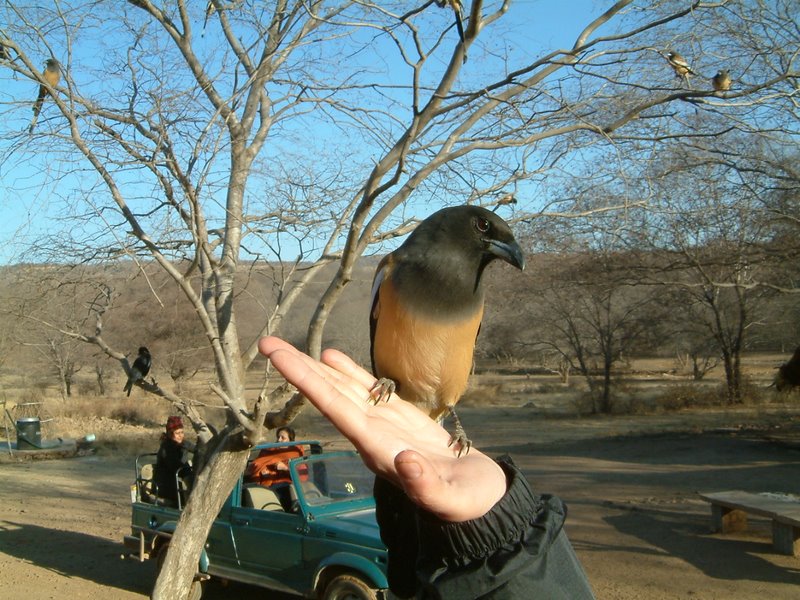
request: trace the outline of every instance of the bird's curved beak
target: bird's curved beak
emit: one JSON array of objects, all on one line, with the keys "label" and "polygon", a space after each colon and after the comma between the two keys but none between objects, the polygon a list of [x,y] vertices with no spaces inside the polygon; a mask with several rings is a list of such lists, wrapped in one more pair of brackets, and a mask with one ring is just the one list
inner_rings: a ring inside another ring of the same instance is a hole
[{"label": "bird's curved beak", "polygon": [[488,244],[488,251],[495,256],[521,270],[525,269],[525,261],[524,256],[520,247],[516,241],[506,242],[491,239],[487,240]]}]

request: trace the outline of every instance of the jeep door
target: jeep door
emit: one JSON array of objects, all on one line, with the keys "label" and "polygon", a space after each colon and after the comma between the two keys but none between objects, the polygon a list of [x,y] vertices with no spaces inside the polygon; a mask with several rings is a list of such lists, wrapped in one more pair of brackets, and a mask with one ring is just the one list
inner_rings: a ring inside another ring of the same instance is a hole
[{"label": "jeep door", "polygon": [[254,575],[267,578],[274,582],[274,587],[299,591],[306,591],[310,585],[311,574],[303,573],[301,539],[306,526],[301,515],[286,512],[279,507],[263,508],[244,506],[239,503],[231,508],[231,529],[239,563],[241,569]]}]

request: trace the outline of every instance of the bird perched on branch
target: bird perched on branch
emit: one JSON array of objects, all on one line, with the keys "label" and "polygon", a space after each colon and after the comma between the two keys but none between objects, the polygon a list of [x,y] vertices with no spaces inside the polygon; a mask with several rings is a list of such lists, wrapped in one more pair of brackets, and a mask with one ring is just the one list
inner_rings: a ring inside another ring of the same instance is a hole
[{"label": "bird perched on branch", "polygon": [[673,51],[669,51],[664,55],[668,63],[672,68],[677,76],[687,82],[689,75],[697,75],[683,56]]},{"label": "bird perched on branch", "polygon": [[[3,40],[0,40],[0,60],[11,60],[11,56],[9,48]],[[0,36],[7,41],[8,37],[2,29],[0,29]]]},{"label": "bird perched on branch", "polygon": [[722,92],[730,90],[732,84],[732,80],[728,70],[719,70],[716,74],[712,79],[712,85],[714,90],[718,92]]},{"label": "bird perched on branch", "polygon": [[[440,8],[445,8],[449,7],[453,10],[455,17],[455,22],[461,43],[464,44],[465,40],[465,36],[462,17],[463,13],[463,5],[461,0],[435,0],[436,5]],[[464,61],[465,63],[467,59],[466,52],[465,50]]]},{"label": "bird perched on branch", "polygon": [[[55,58],[48,58],[45,64],[45,69],[42,74],[44,80],[46,81],[50,88],[55,89],[59,82],[61,75],[60,64]],[[46,96],[50,91],[46,85],[40,83],[38,96],[33,106],[33,117],[30,127],[30,131],[32,132]]]},{"label": "bird perched on branch", "polygon": [[129,397],[133,386],[139,381],[144,379],[147,375],[151,367],[151,355],[149,351],[146,347],[140,347],[138,350],[138,355],[133,364],[128,375],[127,381],[123,389]]},{"label": "bird perched on branch", "polygon": [[385,400],[395,389],[403,399],[416,405],[435,419],[442,419],[448,412],[455,419],[455,430],[450,445],[458,445],[459,453],[468,452],[470,443],[453,408],[465,390],[472,367],[474,348],[484,310],[484,292],[481,282],[483,271],[493,260],[498,259],[524,270],[524,256],[507,223],[494,213],[478,206],[459,206],[442,209],[423,220],[402,245],[379,262],[373,284],[370,323],[371,356],[373,371],[378,380],[372,394],[375,401]]}]

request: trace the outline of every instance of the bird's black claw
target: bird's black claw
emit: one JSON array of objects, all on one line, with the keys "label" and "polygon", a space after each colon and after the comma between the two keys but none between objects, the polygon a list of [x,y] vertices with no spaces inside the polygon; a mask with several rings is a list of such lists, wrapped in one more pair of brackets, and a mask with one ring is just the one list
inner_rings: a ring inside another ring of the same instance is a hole
[{"label": "bird's black claw", "polygon": [[457,446],[457,457],[466,456],[470,451],[472,444],[471,440],[467,438],[463,430],[460,433],[457,431],[451,435],[448,447],[452,447]]},{"label": "bird's black claw", "polygon": [[453,418],[455,422],[455,430],[450,439],[448,447],[458,446],[457,457],[466,456],[471,448],[472,444],[471,440],[467,436],[465,431],[453,407],[450,407],[450,414]]},{"label": "bird's black claw", "polygon": [[386,378],[379,378],[375,383],[370,390],[368,401],[375,405],[376,405],[380,402],[387,402],[396,389],[396,385],[393,380]]}]

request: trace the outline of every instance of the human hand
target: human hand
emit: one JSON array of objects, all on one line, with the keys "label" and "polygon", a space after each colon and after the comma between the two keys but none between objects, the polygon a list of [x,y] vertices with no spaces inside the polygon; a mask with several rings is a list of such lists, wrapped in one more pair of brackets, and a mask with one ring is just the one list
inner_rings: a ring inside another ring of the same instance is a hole
[{"label": "human hand", "polygon": [[389,401],[375,404],[369,401],[371,389],[376,379],[341,352],[330,350],[323,352],[321,362],[315,361],[286,342],[273,336],[259,340],[259,349],[285,378],[299,389],[314,405],[359,451],[365,463],[372,471],[402,487],[412,501],[446,521],[458,522],[481,517],[506,493],[506,476],[496,462],[473,447],[466,456],[459,458],[453,448],[448,446],[450,434],[423,412],[393,394]]}]

